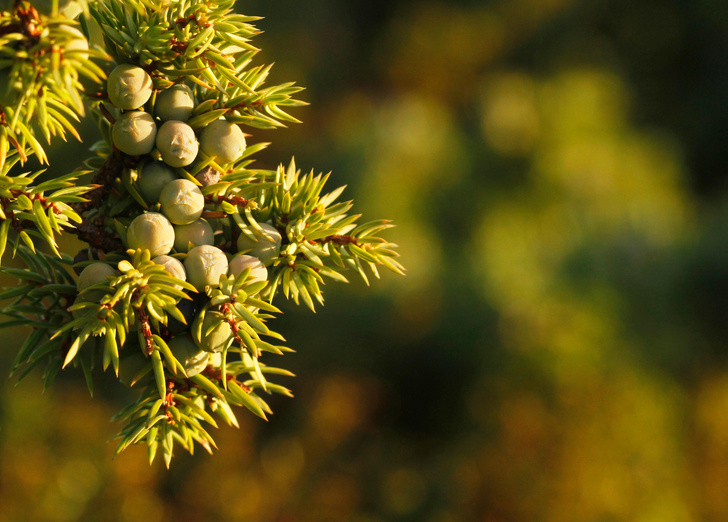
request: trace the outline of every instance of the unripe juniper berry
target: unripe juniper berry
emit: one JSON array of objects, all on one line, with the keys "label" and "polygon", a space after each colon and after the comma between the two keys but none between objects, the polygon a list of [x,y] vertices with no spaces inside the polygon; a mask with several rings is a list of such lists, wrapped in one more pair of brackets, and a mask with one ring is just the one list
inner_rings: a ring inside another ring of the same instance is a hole
[{"label": "unripe juniper berry", "polygon": [[107,81],[107,90],[110,102],[117,107],[124,110],[130,110],[139,108],[147,102],[151,96],[153,88],[151,78],[144,70],[139,67],[127,64],[120,64],[110,74]]},{"label": "unripe juniper berry", "polygon": [[156,125],[151,115],[145,112],[137,111],[131,111],[123,114],[117,119],[112,128],[112,140],[115,146],[121,151],[129,155],[136,156],[150,153],[154,147],[157,130]]},{"label": "unripe juniper berry", "polygon": [[140,248],[149,250],[151,256],[155,257],[169,253],[173,247],[174,241],[174,230],[170,222],[164,215],[153,212],[147,212],[136,217],[131,223],[127,231],[127,243],[130,249],[135,249]]},{"label": "unripe juniper berry", "polygon": [[184,179],[177,179],[166,184],[163,188],[160,194],[159,201],[163,212],[171,222],[177,225],[184,225],[189,224],[197,220],[200,216],[204,208],[204,197],[198,187],[191,181]]}]

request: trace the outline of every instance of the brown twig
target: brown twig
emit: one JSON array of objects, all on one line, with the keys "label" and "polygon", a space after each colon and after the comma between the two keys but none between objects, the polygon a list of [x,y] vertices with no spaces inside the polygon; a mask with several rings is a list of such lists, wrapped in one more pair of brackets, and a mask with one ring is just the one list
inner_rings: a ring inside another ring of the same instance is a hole
[{"label": "brown twig", "polygon": [[352,236],[346,235],[331,235],[312,242],[314,243],[318,242],[323,244],[331,242],[337,245],[346,245],[353,244],[359,246],[357,238]]},{"label": "brown twig", "polygon": [[[145,341],[145,347],[147,355],[151,355],[154,350],[153,334],[151,328],[148,316],[143,307],[136,308],[136,314],[140,322],[140,329]],[[137,288],[132,295],[132,301],[135,301],[139,299],[139,291]]]}]

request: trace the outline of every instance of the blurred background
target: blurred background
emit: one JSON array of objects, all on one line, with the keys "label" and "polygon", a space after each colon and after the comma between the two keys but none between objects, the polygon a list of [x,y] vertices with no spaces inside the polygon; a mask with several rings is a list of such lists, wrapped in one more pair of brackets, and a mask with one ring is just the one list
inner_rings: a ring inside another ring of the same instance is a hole
[{"label": "blurred background", "polygon": [[[79,372],[68,371],[44,394],[38,371],[17,385],[13,378],[0,383],[0,521],[353,521],[357,522],[560,521],[728,521],[728,155],[728,4],[717,0],[486,0],[477,1],[249,0],[238,4],[242,13],[262,16],[259,63],[276,62],[270,82],[297,81],[311,106],[294,112],[305,123],[274,132],[258,132],[250,141],[273,141],[256,164],[269,169],[293,156],[303,170],[332,171],[331,188],[345,183],[364,219],[391,218],[398,224],[386,237],[399,244],[407,277],[384,273],[381,282],[327,285],[325,306],[315,314],[280,300],[285,312],[275,325],[298,352],[278,362],[298,375],[287,382],[297,398],[273,398],[274,414],[267,423],[241,412],[241,428],[213,431],[220,449],[213,456],[178,454],[168,472],[160,461],[149,468],[144,447],[131,448],[112,461],[115,443],[106,441],[121,427],[108,420],[132,395],[111,380],[91,400]],[[23,332],[3,332],[0,375],[6,375]],[[71,143],[57,151],[70,169],[82,153]]]}]

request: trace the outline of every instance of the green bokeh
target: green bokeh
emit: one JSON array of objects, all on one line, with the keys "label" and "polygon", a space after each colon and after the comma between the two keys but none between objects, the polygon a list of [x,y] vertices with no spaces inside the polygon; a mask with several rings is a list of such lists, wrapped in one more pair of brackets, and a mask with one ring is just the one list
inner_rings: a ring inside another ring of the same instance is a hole
[{"label": "green bokeh", "polygon": [[[728,192],[725,144],[728,116],[728,4],[714,0],[554,0],[342,2],[239,2],[245,14],[263,15],[260,62],[276,62],[270,82],[298,81],[312,106],[294,111],[304,124],[273,132],[254,132],[250,142],[273,141],[257,164],[271,168],[293,156],[303,170],[332,171],[331,187],[343,184],[365,218],[392,218],[397,225],[387,236],[400,245],[406,278],[387,273],[368,288],[360,281],[325,288],[326,306],[314,314],[285,303],[277,327],[297,351],[280,364],[299,375],[289,383],[297,398],[275,398],[269,423],[241,414],[241,429],[218,429],[216,454],[178,455],[168,473],[160,462],[149,468],[142,448],[132,448],[114,460],[110,417],[131,394],[109,378],[91,400],[78,373],[68,371],[44,394],[37,372],[18,385],[8,379],[0,392],[0,522],[9,521],[426,521],[675,521],[728,520]],[[0,373],[6,374],[22,331],[3,331]],[[57,168],[73,166],[84,148],[70,143],[54,150]]]}]

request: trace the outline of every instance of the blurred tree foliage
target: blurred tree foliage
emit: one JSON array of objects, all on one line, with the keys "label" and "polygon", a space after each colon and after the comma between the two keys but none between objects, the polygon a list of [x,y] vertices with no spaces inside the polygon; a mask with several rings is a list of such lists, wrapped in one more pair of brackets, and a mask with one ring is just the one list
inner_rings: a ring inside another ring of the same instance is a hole
[{"label": "blurred tree foliage", "polygon": [[[723,65],[728,51],[728,4],[712,0],[544,0],[348,2],[241,2],[242,12],[265,16],[260,46],[277,59],[275,75],[300,79],[311,107],[299,115],[307,124],[277,133],[275,143],[258,161],[279,157],[278,150],[295,151],[297,164],[333,170],[371,214],[392,217],[408,275],[367,290],[327,288],[328,305],[316,314],[286,309],[282,333],[301,339],[294,359],[298,400],[273,404],[276,414],[266,426],[246,418],[240,430],[220,430],[219,441],[227,451],[209,457],[179,458],[169,473],[146,468],[144,452],[132,450],[109,463],[113,445],[99,443],[121,398],[113,387],[90,406],[79,374],[55,385],[54,394],[40,395],[34,382],[3,386],[0,418],[0,521],[67,520],[457,521],[665,521],[728,519],[728,243],[728,160],[722,152],[728,117],[728,73]],[[10,350],[4,350],[0,369],[8,367]]]}]

